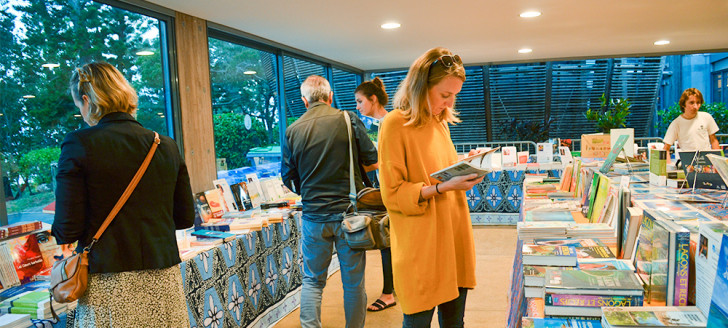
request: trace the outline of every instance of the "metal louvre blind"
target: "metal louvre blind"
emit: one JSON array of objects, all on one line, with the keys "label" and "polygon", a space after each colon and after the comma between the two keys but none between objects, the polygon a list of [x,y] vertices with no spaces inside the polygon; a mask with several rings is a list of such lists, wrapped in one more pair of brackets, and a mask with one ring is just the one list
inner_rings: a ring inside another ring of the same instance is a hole
[{"label": "metal louvre blind", "polygon": [[392,104],[394,97],[395,93],[398,88],[400,83],[403,81],[407,74],[408,70],[397,70],[399,71],[382,72],[372,73],[371,78],[379,77],[384,84],[386,93],[389,97],[389,102],[385,108],[389,111],[393,110]]},{"label": "metal louvre blind", "polygon": [[347,110],[356,110],[356,105],[354,91],[360,82],[360,75],[335,68],[332,68],[332,74],[333,78],[331,82],[334,95],[334,107]]},{"label": "metal louvre blind", "polygon": [[659,86],[662,74],[662,57],[640,57],[636,58],[623,58],[614,60],[614,65],[611,86],[610,98],[628,98],[632,105],[631,110],[626,123],[627,127],[635,129],[635,137],[643,137],[648,136],[653,120]]},{"label": "metal louvre blind", "polygon": [[543,123],[544,118],[546,79],[546,63],[540,63],[528,64],[500,65],[491,67],[489,85],[491,92],[490,104],[492,112],[493,141],[503,141],[501,135],[503,127],[514,118],[524,121],[537,121]]},{"label": "metal louvre blind", "polygon": [[609,60],[605,59],[593,60],[573,61],[553,62],[552,69],[551,115],[552,121],[549,134],[551,137],[579,139],[582,134],[596,132],[594,123],[586,120],[585,113],[588,108],[600,109],[600,96],[605,92],[607,72]]},{"label": "metal louvre blind", "polygon": [[285,108],[287,118],[298,118],[304,113],[306,109],[301,99],[300,87],[303,81],[310,75],[316,75],[325,76],[325,71],[322,65],[317,64],[296,58],[284,56],[284,80],[286,105]]},{"label": "metal louvre blind", "polygon": [[466,80],[462,87],[461,92],[457,95],[455,109],[459,114],[458,116],[461,122],[450,126],[451,138],[455,143],[462,142],[483,142],[487,140],[485,109],[484,97],[483,70],[481,66],[475,66],[471,67],[466,67]]}]

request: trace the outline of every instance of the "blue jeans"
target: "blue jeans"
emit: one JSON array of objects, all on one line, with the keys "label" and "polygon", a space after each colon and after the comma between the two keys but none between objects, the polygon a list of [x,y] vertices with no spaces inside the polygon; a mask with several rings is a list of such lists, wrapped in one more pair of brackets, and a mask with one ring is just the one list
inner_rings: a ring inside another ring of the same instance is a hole
[{"label": "blue jeans", "polygon": [[[345,239],[344,232],[341,228],[341,221],[323,222],[313,222],[307,219],[307,214],[304,213],[301,226],[302,238],[301,242],[303,261],[303,284],[301,294],[301,302],[300,321],[303,328],[313,327],[317,328],[321,327],[321,302],[323,289],[326,284],[327,274],[333,251],[332,244],[336,247],[340,266],[340,270],[344,292],[344,309],[346,321],[346,327],[357,328],[364,326],[366,311],[365,273],[366,255],[364,251],[357,251],[350,249]],[[312,215],[312,217],[322,217],[319,215]]]},{"label": "blue jeans", "polygon": [[[442,328],[460,328],[464,327],[464,314],[467,292],[466,288],[459,288],[459,296],[454,300],[438,305],[438,316],[439,326]],[[431,323],[434,309],[424,311],[409,315],[404,313],[403,324],[403,328],[429,328]]]}]

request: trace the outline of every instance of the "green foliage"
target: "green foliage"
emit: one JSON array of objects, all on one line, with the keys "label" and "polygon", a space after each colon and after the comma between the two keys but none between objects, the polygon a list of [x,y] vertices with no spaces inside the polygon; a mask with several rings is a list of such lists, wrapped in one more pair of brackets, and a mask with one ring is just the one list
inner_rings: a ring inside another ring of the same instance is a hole
[{"label": "green foliage", "polygon": [[625,98],[610,99],[608,103],[605,95],[604,94],[600,97],[601,103],[601,108],[597,110],[588,109],[585,114],[588,121],[595,121],[598,132],[608,133],[613,128],[626,127],[626,119],[630,112],[631,104],[629,100]]},{"label": "green foliage", "polygon": [[549,137],[549,131],[550,125],[553,121],[553,119],[549,120],[546,125],[542,125],[542,123],[538,121],[530,121],[520,120],[516,118],[511,119],[500,123],[502,127],[500,140],[509,141],[532,141],[537,143],[547,141]]},{"label": "green foliage", "polygon": [[22,156],[19,161],[20,174],[24,179],[26,181],[32,181],[34,186],[51,182],[53,178],[51,172],[51,163],[57,162],[60,156],[60,148],[56,147],[47,147],[45,148],[32,150]]},{"label": "green foliage", "polygon": [[[245,166],[251,166],[250,161],[245,157],[251,148],[266,146],[277,145],[277,142],[272,143],[268,142],[269,136],[267,131],[260,120],[253,119],[250,131],[245,128],[244,119],[245,115],[236,113],[223,113],[214,115],[214,126],[215,148],[217,158],[226,158],[227,164],[229,169],[237,168]],[[277,128],[274,132],[277,141]]]},{"label": "green foliage", "polygon": [[[658,117],[656,125],[657,132],[657,136],[664,137],[671,122],[680,115],[682,114],[678,103],[675,103],[666,109],[656,111]],[[701,106],[700,110],[709,113],[714,119],[719,127],[728,127],[728,111],[725,103],[714,103],[710,104],[706,103]],[[719,133],[724,133],[727,131],[719,131]]]},{"label": "green foliage", "polygon": [[[6,201],[8,215],[9,214],[24,212],[28,211],[28,209],[36,208],[40,208],[44,207],[54,201],[55,197],[54,192],[49,191],[47,192],[42,192],[31,195],[24,195],[16,200]],[[40,212],[41,208],[36,211]]]}]

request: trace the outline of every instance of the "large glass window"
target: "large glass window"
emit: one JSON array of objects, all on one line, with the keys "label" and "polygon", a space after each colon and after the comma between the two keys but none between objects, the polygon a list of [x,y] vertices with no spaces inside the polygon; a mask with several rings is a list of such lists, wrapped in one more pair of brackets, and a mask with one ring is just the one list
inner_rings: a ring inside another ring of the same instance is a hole
[{"label": "large glass window", "polygon": [[324,66],[319,64],[293,57],[288,56],[284,56],[284,73],[285,79],[284,83],[285,89],[286,109],[286,116],[289,124],[305,113],[306,108],[301,99],[300,87],[302,83],[308,76],[313,75],[326,76]]},{"label": "large glass window", "polygon": [[355,89],[361,82],[361,76],[357,74],[335,68],[332,68],[332,81],[330,81],[334,92],[334,107],[345,110],[356,111],[356,103],[354,93]]},{"label": "large glass window", "polygon": [[278,175],[280,171],[281,156],[279,134],[278,101],[277,90],[278,86],[275,54],[214,38],[209,38],[211,94],[212,98],[215,150],[218,166],[218,177],[227,178],[231,184],[243,179],[247,173],[257,173],[259,177]]},{"label": "large glass window", "polygon": [[42,213],[54,200],[53,185],[54,168],[60,153],[60,144],[66,134],[85,125],[68,91],[68,82],[73,68],[92,61],[106,61],[118,68],[137,90],[139,97],[138,120],[146,127],[163,134],[169,134],[168,117],[171,112],[166,95],[164,71],[160,33],[164,33],[165,22],[155,18],[87,0],[76,1],[74,5],[60,0],[14,1],[0,3],[0,68],[0,150],[2,157],[2,178],[9,223],[39,219],[51,223],[54,216]]}]

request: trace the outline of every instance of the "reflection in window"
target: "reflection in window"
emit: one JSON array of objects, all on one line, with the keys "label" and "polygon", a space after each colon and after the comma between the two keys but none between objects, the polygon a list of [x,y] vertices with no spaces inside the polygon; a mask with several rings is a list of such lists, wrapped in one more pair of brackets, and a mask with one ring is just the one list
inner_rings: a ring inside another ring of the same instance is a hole
[{"label": "reflection in window", "polygon": [[236,183],[249,173],[257,173],[260,178],[279,174],[281,154],[280,150],[276,69],[276,59],[274,54],[209,37],[211,94],[212,98],[215,149],[218,166],[218,178],[227,178],[230,184]]},{"label": "reflection in window", "polygon": [[168,135],[166,104],[159,31],[165,27],[164,22],[147,16],[86,0],[80,0],[76,6],[70,6],[67,1],[48,0],[23,2],[16,6],[0,6],[0,40],[3,49],[0,53],[0,150],[2,154],[2,172],[9,223],[38,219],[51,223],[53,215],[42,213],[43,208],[54,201],[53,185],[54,165],[60,155],[60,144],[66,134],[85,125],[68,91],[68,82],[73,68],[92,61],[106,61],[118,68],[137,91],[139,96],[138,120],[146,127]]}]

